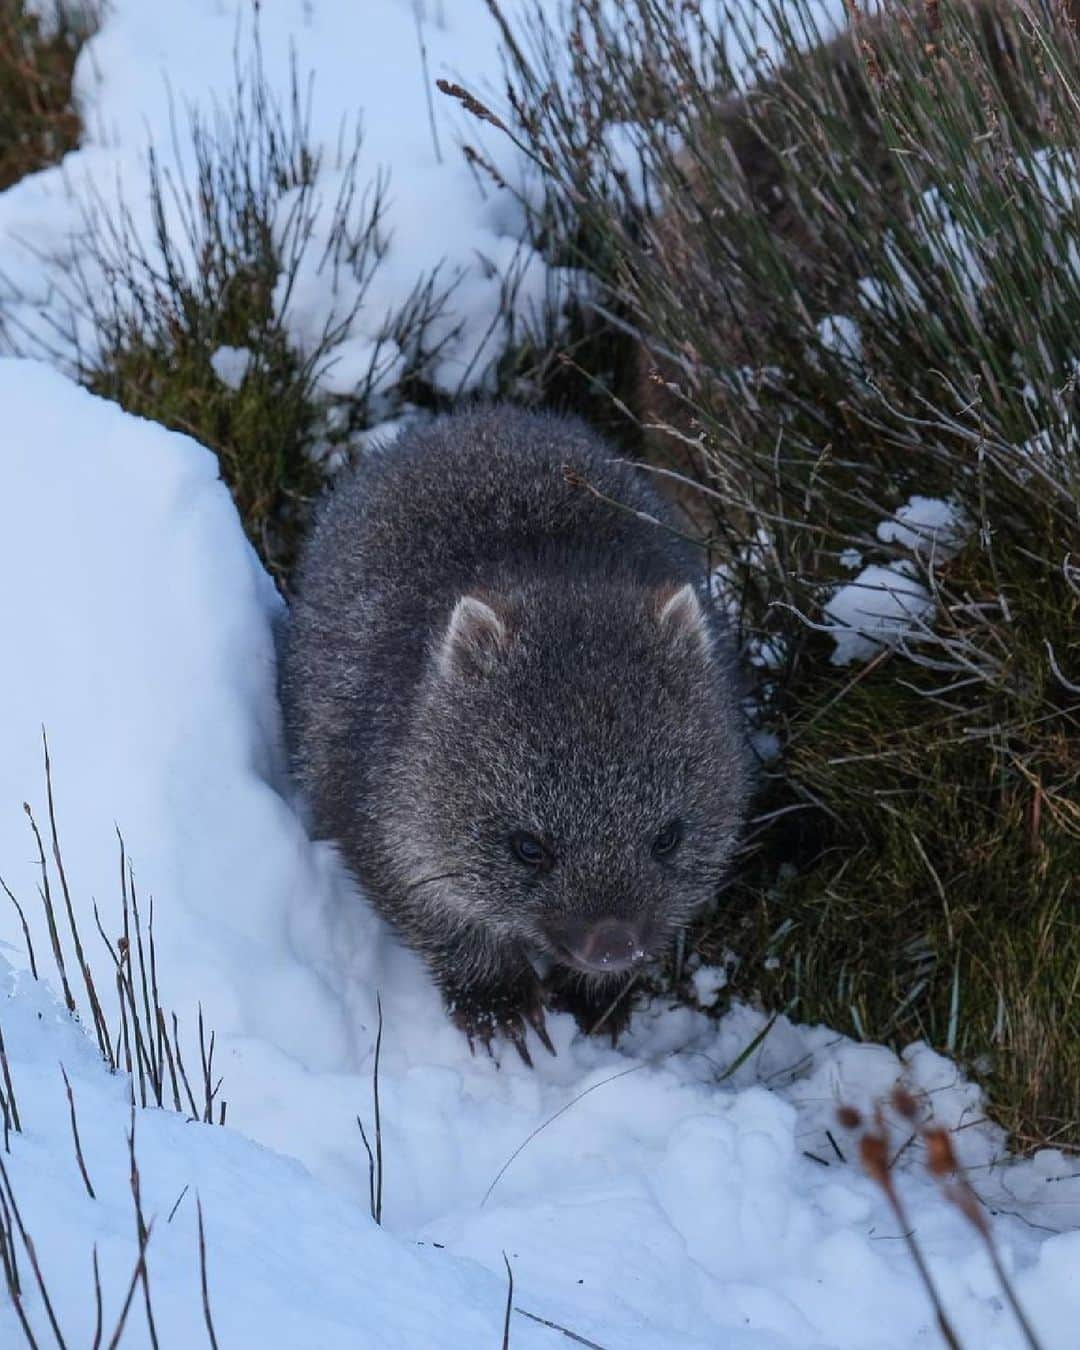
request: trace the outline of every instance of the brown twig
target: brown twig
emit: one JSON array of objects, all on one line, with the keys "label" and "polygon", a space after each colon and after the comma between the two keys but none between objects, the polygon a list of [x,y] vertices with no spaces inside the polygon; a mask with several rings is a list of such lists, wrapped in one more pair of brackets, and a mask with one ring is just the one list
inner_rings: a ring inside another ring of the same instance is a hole
[{"label": "brown twig", "polygon": [[508,1285],[505,1305],[504,1322],[502,1342],[502,1350],[510,1350],[510,1325],[513,1308],[513,1299],[514,1281],[513,1272],[507,1254],[503,1250],[502,1255],[507,1274]]},{"label": "brown twig", "polygon": [[133,1096],[130,1107],[130,1128],[127,1136],[130,1168],[129,1178],[136,1221],[137,1236],[139,1241],[141,1270],[139,1277],[142,1283],[148,1332],[153,1350],[160,1350],[152,1307],[148,1273],[145,1261],[145,1253],[149,1242],[150,1228],[145,1221],[141,1203],[141,1184],[135,1149],[135,1104]]},{"label": "brown twig", "polygon": [[69,1079],[63,1064],[60,1065],[69,1105],[70,1121],[77,1161],[87,1192],[91,1199],[97,1199],[91,1182],[83,1153],[78,1127],[73,1091]]},{"label": "brown twig", "polygon": [[75,953],[89,1001],[95,1033],[101,1055],[108,1063],[109,1055],[109,1045],[107,1025],[83,948],[75,916],[58,837],[51,770],[51,763],[46,732],[43,725],[42,738],[46,791],[52,855],[59,879]]},{"label": "brown twig", "polygon": [[197,1210],[198,1240],[203,1313],[208,1336],[212,1350],[219,1350],[211,1312],[208,1288],[207,1266],[205,1232],[201,1199],[196,1196]]}]

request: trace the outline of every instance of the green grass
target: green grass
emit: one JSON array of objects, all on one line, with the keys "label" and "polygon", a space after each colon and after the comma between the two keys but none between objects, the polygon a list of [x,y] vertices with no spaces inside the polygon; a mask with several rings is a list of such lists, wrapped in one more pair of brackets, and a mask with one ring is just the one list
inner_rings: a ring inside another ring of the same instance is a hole
[{"label": "green grass", "polygon": [[[1080,1142],[1080,813],[1080,459],[1076,430],[1080,313],[1080,200],[1064,182],[1080,154],[1080,51],[1074,31],[952,4],[895,4],[886,23],[857,20],[855,41],[822,48],[803,6],[762,3],[753,15],[780,48],[776,63],[759,58],[756,38],[732,24],[724,45],[695,8],[632,0],[612,26],[599,2],[580,0],[564,33],[537,15],[510,33],[515,75],[513,132],[549,170],[548,214],[567,249],[598,278],[600,315],[636,340],[642,378],[634,407],[651,461],[689,479],[678,494],[740,601],[743,640],[768,640],[784,653],[779,669],[756,673],[757,723],[780,737],[782,757],[768,766],[741,876],[696,939],[705,957],[737,952],[732,992],[860,1036],[902,1044],[918,1036],[955,1055],[986,1083],[993,1110],[1021,1144]],[[934,620],[872,665],[833,666],[822,606],[846,573],[839,555],[853,546],[867,563],[905,562],[936,600]],[[875,533],[914,494],[949,497],[972,526],[957,556],[912,556]],[[633,194],[610,146],[615,123],[652,180],[647,201]],[[818,326],[829,315],[858,322],[861,352],[833,351]],[[750,97],[738,95],[734,68],[749,57],[759,77]]]}]

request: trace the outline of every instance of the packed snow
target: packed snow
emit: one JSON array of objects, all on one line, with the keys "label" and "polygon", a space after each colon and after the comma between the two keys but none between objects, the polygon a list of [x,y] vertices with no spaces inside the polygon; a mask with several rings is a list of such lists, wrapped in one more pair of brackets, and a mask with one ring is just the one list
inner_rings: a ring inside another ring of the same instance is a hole
[{"label": "packed snow", "polygon": [[944,560],[957,552],[969,531],[962,509],[954,502],[913,494],[905,505],[900,507],[891,519],[881,522],[876,530],[878,539],[886,543],[894,543],[918,555]]},{"label": "packed snow", "polygon": [[[46,825],[41,729],[48,733],[58,827],[73,906],[110,1022],[117,1023],[110,958],[95,929],[95,906],[110,940],[120,935],[119,830],[142,897],[153,896],[156,957],[164,1004],[178,1014],[186,1062],[198,1064],[197,1014],[213,1032],[228,1125],[202,1125],[165,1110],[138,1110],[134,1124],[153,1311],[163,1346],[205,1344],[195,1198],[205,1214],[208,1299],[221,1347],[472,1347],[501,1345],[509,1261],[514,1277],[512,1347],[569,1345],[565,1331],[607,1350],[911,1350],[933,1343],[935,1323],[892,1214],[835,1122],[840,1102],[868,1110],[903,1078],[934,1122],[951,1128],[1046,1350],[1071,1348],[1080,1319],[1080,1167],[1055,1150],[1011,1161],[974,1088],[949,1061],[919,1045],[902,1056],[740,1005],[713,1021],[728,969],[693,970],[698,1009],[648,1006],[618,1048],[582,1038],[564,1015],[548,1020],[558,1057],[470,1056],[419,963],[371,913],[328,844],[310,840],[284,768],[274,652],[284,607],[248,544],[210,452],[90,396],[46,365],[0,359],[0,636],[0,876],[24,907],[43,982],[34,982],[19,914],[0,896],[0,1021],[22,1127],[1,1157],[68,1345],[94,1342],[93,1251],[100,1262],[107,1344],[139,1253],[129,1174],[129,1080],[107,1072],[87,1031],[58,1004],[36,849],[22,802]],[[322,199],[330,203],[341,118],[362,114],[364,175],[390,169],[383,261],[324,387],[342,388],[361,371],[390,311],[436,268],[457,281],[438,381],[447,391],[483,383],[483,351],[508,273],[518,277],[522,314],[546,298],[550,279],[521,241],[521,204],[475,179],[456,150],[463,115],[436,95],[431,130],[423,71],[498,91],[497,34],[483,3],[371,0],[362,6],[286,0],[261,9],[263,66],[285,91],[293,46],[299,71],[316,70],[311,128],[329,166]],[[86,141],[61,164],[0,193],[0,339],[13,347],[37,337],[70,364],[56,261],[81,264],[86,209],[113,210],[118,193],[144,230],[147,143],[176,171],[169,113],[228,101],[248,9],[200,0],[170,6],[115,0],[77,67]],[[927,1176],[917,1139],[898,1163],[901,1191],[964,1345],[1009,1350],[1022,1344],[977,1235]],[[863,657],[932,603],[903,561],[855,577],[837,636]],[[382,1229],[369,1217],[368,1168],[356,1117],[372,1132],[377,1000],[384,1016],[379,1084],[385,1179]],[[344,298],[310,270],[281,304],[301,348]],[[43,1345],[49,1322],[20,1248],[26,1314]],[[220,347],[212,364],[225,385],[244,381],[247,349]],[[891,544],[918,553],[924,519],[897,513]],[[124,1346],[151,1344],[141,1293],[129,1311]],[[71,1083],[91,1196],[78,1167],[60,1064]],[[21,1344],[17,1314],[0,1285],[0,1344]]]},{"label": "packed snow", "polygon": [[897,643],[926,625],[935,608],[933,598],[926,587],[915,575],[910,563],[905,560],[894,564],[884,565],[872,564],[863,568],[852,581],[835,587],[824,606],[824,615],[835,644],[831,660],[834,665],[843,665],[871,658],[888,645]]},{"label": "packed snow", "polygon": [[[74,905],[104,995],[108,962],[92,928],[95,899],[107,934],[119,932],[118,824],[143,896],[153,895],[162,1001],[179,1014],[189,1064],[198,1005],[215,1033],[228,1126],[189,1125],[168,1111],[137,1112],[136,1140],[159,1319],[189,1330],[174,1343],[197,1343],[201,1308],[192,1198],[204,1203],[212,1306],[221,1344],[342,1345],[497,1345],[508,1255],[515,1275],[515,1305],[605,1347],[913,1347],[927,1343],[932,1319],[892,1216],[834,1121],[838,1102],[868,1108],[902,1076],[955,1137],[996,1219],[997,1237],[1049,1348],[1069,1346],[1080,1307],[1069,1271],[1080,1251],[1080,1176],[1060,1153],[1011,1164],[975,1090],[945,1058],[916,1045],[905,1056],[784,1021],[752,1010],[738,1006],[718,1023],[688,1008],[646,1008],[619,1050],[582,1038],[565,1015],[550,1018],[558,1057],[471,1056],[415,958],[371,915],[327,845],[309,841],[283,771],[273,648],[282,607],[247,542],[211,454],[185,438],[124,414],[39,364],[0,362],[6,428],[0,492],[3,670],[0,844],[4,881],[22,901],[42,968],[50,945],[36,890],[40,873],[22,802],[46,819],[39,729],[48,728],[58,824]],[[60,1316],[82,1336],[92,1312],[91,1247],[98,1243],[107,1306],[114,1317],[137,1253],[126,1167],[127,1084],[95,1061],[96,1048],[24,973],[9,981],[1,1018],[24,1127],[4,1161]],[[1019,1344],[976,1235],[924,1175],[916,1144],[906,1150],[901,1186],[955,1321],[970,1346]],[[380,1085],[385,1173],[384,1231],[368,1218],[368,1172],[355,1117],[371,1126],[376,994],[385,1013]],[[72,1148],[58,1060],[72,1077],[87,1168],[99,1198],[86,1195]],[[28,961],[17,913],[1,910],[5,957],[24,972]],[[559,1345],[563,1334],[515,1313],[514,1345]],[[723,975],[695,975],[703,1003],[718,992]],[[131,1313],[130,1344],[147,1343],[140,1304]],[[25,1302],[39,1329],[43,1313],[32,1290]],[[170,1224],[167,1214],[186,1184],[190,1192]]]},{"label": "packed snow", "polygon": [[915,494],[876,527],[877,539],[908,555],[887,564],[862,565],[862,555],[855,549],[844,550],[838,559],[842,568],[859,571],[853,580],[833,587],[824,605],[825,628],[835,641],[831,661],[837,666],[870,659],[885,648],[926,632],[937,607],[930,591],[918,575],[914,559],[929,569],[953,557],[963,546],[972,527],[961,507],[955,502]]}]

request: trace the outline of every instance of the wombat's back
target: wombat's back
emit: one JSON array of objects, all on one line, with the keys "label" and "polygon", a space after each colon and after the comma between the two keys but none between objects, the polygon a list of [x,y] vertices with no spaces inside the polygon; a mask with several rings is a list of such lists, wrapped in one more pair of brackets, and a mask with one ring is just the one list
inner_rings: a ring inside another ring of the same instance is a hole
[{"label": "wombat's back", "polygon": [[325,579],[327,567],[368,594],[399,587],[448,596],[485,579],[500,580],[527,567],[572,565],[631,571],[647,580],[693,563],[691,554],[667,532],[639,519],[635,511],[659,518],[665,510],[638,470],[612,459],[610,451],[578,420],[498,405],[442,418],[412,431],[372,457],[337,487],[320,516],[302,568],[301,581],[316,567]]}]

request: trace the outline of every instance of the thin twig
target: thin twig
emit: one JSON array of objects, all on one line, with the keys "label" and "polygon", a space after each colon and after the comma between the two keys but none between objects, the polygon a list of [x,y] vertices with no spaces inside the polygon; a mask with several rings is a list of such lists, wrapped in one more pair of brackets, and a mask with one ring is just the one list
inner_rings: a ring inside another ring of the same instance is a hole
[{"label": "thin twig", "polygon": [[208,1288],[206,1247],[205,1232],[201,1199],[196,1196],[197,1210],[198,1239],[203,1312],[208,1336],[212,1350],[219,1350],[211,1312]]},{"label": "thin twig", "polygon": [[515,1160],[531,1141],[562,1115],[585,1097],[602,1087],[624,1077],[652,1066],[649,1062],[642,1062],[621,1070],[590,1086],[577,1094],[543,1122],[533,1129],[525,1139],[513,1152],[500,1168],[485,1192],[480,1204],[480,1209],[484,1206],[500,1180]]},{"label": "thin twig", "polygon": [[12,1123],[16,1132],[22,1133],[21,1122],[14,1090],[2,1027],[0,1027],[0,1069],[2,1073],[4,1084],[4,1094],[11,1111]]},{"label": "thin twig", "polygon": [[508,1285],[505,1306],[503,1335],[502,1340],[502,1350],[510,1350],[510,1325],[513,1308],[513,1299],[514,1281],[513,1272],[507,1255],[504,1249],[502,1255],[507,1274]]},{"label": "thin twig", "polygon": [[23,1223],[5,1164],[0,1157],[0,1181],[5,1191],[7,1204],[30,1262],[44,1307],[59,1350],[66,1350],[66,1343],[62,1335],[48,1292],[33,1242]]},{"label": "thin twig", "polygon": [[135,1102],[132,1096],[130,1107],[130,1129],[127,1137],[128,1141],[130,1172],[130,1184],[136,1220],[137,1235],[139,1240],[141,1264],[141,1275],[148,1332],[153,1350],[158,1350],[158,1341],[152,1307],[148,1272],[145,1261],[145,1252],[149,1242],[150,1228],[145,1222],[141,1203],[141,1185],[135,1150]]},{"label": "thin twig", "polygon": [[91,1199],[97,1199],[91,1182],[83,1153],[78,1127],[73,1091],[68,1076],[62,1062],[60,1066],[66,1090],[69,1106],[71,1128],[78,1165],[88,1194]]}]

